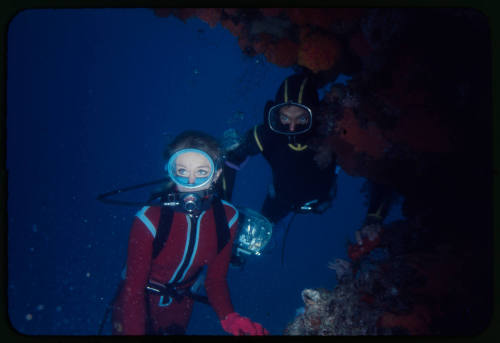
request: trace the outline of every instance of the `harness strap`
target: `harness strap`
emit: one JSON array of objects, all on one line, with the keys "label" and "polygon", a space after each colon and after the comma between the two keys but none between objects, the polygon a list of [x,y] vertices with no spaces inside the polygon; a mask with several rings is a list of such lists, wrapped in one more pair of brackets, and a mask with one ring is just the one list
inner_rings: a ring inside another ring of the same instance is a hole
[{"label": "harness strap", "polygon": [[215,220],[217,235],[217,246],[218,254],[225,246],[230,238],[230,234],[227,222],[227,219],[223,204],[218,196],[215,196],[213,203],[213,211]]},{"label": "harness strap", "polygon": [[171,283],[163,284],[153,281],[149,281],[146,286],[146,293],[149,294],[168,296],[176,300],[176,301],[180,301],[183,297],[187,296],[192,298],[197,301],[208,304],[208,297],[192,293],[190,288],[178,288],[181,286],[188,284],[199,277],[203,270],[201,267],[195,274],[188,279],[180,283]]},{"label": "harness strap", "polygon": [[153,250],[152,257],[153,259],[157,257],[163,248],[168,238],[170,232],[171,226],[173,220],[174,212],[169,206],[162,206],[161,211],[159,223],[155,237],[153,241]]},{"label": "harness strap", "polygon": [[[155,294],[159,294],[169,296],[175,299],[180,299],[187,295],[197,301],[208,304],[208,297],[194,294],[188,289],[178,289],[179,286],[185,285],[196,279],[202,271],[201,267],[192,277],[180,283],[162,284],[148,282],[146,289],[146,293]],[[221,252],[231,238],[224,207],[221,200],[218,196],[214,196],[212,204],[216,227],[217,239],[217,253]],[[153,259],[158,256],[168,238],[174,216],[174,212],[169,206],[162,206],[159,223],[156,235],[153,241]]]}]

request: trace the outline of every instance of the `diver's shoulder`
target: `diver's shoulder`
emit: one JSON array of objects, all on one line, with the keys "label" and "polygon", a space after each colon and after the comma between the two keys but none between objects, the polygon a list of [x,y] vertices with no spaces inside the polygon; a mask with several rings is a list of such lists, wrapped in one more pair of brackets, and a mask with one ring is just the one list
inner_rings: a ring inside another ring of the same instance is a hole
[{"label": "diver's shoulder", "polygon": [[135,215],[136,217],[141,218],[147,218],[154,223],[156,219],[158,219],[161,213],[161,208],[162,207],[153,205],[154,206],[146,205],[141,208]]},{"label": "diver's shoulder", "polygon": [[221,199],[221,201],[224,207],[226,212],[230,211],[230,213],[238,212],[238,211],[235,205],[231,203],[226,200]]}]

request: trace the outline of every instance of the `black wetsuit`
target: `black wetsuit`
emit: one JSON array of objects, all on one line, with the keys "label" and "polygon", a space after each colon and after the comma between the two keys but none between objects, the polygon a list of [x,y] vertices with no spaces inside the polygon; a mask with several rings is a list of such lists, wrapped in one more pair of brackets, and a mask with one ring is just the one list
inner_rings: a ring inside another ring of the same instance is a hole
[{"label": "black wetsuit", "polygon": [[[315,152],[307,142],[307,136],[287,136],[273,132],[267,126],[260,124],[248,131],[242,143],[235,149],[227,153],[226,160],[230,164],[239,166],[247,157],[261,153],[271,166],[273,179],[273,189],[268,192],[261,211],[270,221],[276,222],[305,203],[317,199],[319,204],[332,201],[332,193],[336,183],[336,157],[332,156],[330,164],[321,170],[313,159]],[[226,189],[222,193],[226,199],[230,201],[236,171],[226,165],[224,174]]]},{"label": "black wetsuit", "polygon": [[[310,201],[317,200],[310,210],[315,213],[321,213],[328,208],[336,193],[336,156],[332,153],[329,165],[320,169],[314,158],[319,142],[318,127],[319,123],[315,118],[319,103],[316,84],[313,75],[294,74],[283,81],[276,94],[274,102],[269,100],[264,109],[263,123],[256,126],[247,132],[242,142],[233,150],[226,152],[226,163],[223,174],[222,182],[218,182],[217,189],[223,199],[230,201],[237,168],[250,156],[261,153],[271,166],[273,179],[272,188],[268,193],[264,201],[261,211],[271,222],[275,223],[292,211],[301,212],[300,207]],[[299,104],[310,109],[311,113],[311,126],[309,130],[297,135],[278,133],[272,130],[269,111],[275,104]],[[389,208],[392,196],[390,191],[379,185],[370,184],[368,213],[365,224],[383,221]]]}]

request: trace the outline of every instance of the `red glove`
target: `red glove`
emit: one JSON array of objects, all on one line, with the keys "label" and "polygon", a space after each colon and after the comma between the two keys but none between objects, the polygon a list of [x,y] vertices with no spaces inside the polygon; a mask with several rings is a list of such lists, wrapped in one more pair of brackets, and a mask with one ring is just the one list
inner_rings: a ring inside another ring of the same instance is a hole
[{"label": "red glove", "polygon": [[236,336],[241,335],[268,335],[269,333],[260,323],[252,322],[249,318],[240,316],[241,315],[233,311],[232,313],[228,314],[225,319],[221,320],[221,324],[224,330],[229,333]]}]

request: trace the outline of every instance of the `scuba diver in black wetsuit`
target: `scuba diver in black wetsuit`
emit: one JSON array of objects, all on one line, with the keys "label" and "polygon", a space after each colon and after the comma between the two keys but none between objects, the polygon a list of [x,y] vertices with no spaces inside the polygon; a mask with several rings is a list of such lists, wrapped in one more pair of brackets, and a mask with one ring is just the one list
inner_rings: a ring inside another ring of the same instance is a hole
[{"label": "scuba diver in black wetsuit", "polygon": [[221,193],[230,200],[236,172],[241,167],[249,156],[261,153],[270,165],[272,169],[273,181],[260,212],[272,222],[276,223],[290,212],[311,211],[321,213],[329,207],[334,195],[336,175],[335,171],[336,165],[334,155],[329,164],[320,168],[314,160],[316,152],[310,145],[315,137],[313,114],[319,104],[319,99],[313,79],[301,74],[296,74],[287,78],[281,85],[276,95],[275,101],[268,101],[264,113],[264,123],[257,125],[247,132],[242,142],[234,149],[226,152],[226,165],[224,171],[226,189]]},{"label": "scuba diver in black wetsuit", "polygon": [[[315,113],[318,109],[319,99],[316,85],[312,75],[302,74],[294,74],[283,81],[276,94],[274,102],[268,100],[264,112],[264,122],[255,126],[247,132],[242,141],[226,150],[226,159],[222,180],[219,184],[219,192],[225,200],[230,201],[236,173],[245,163],[249,156],[261,153],[271,167],[273,180],[262,206],[261,213],[274,224],[278,222],[290,213],[322,213],[329,208],[336,194],[337,186],[336,182],[338,168],[336,164],[336,157],[333,152],[321,163],[317,157],[319,142]],[[369,211],[363,226],[381,223],[389,210],[388,192],[377,185],[372,185],[373,192],[369,192]],[[292,217],[285,232],[285,237],[292,219]]]}]

